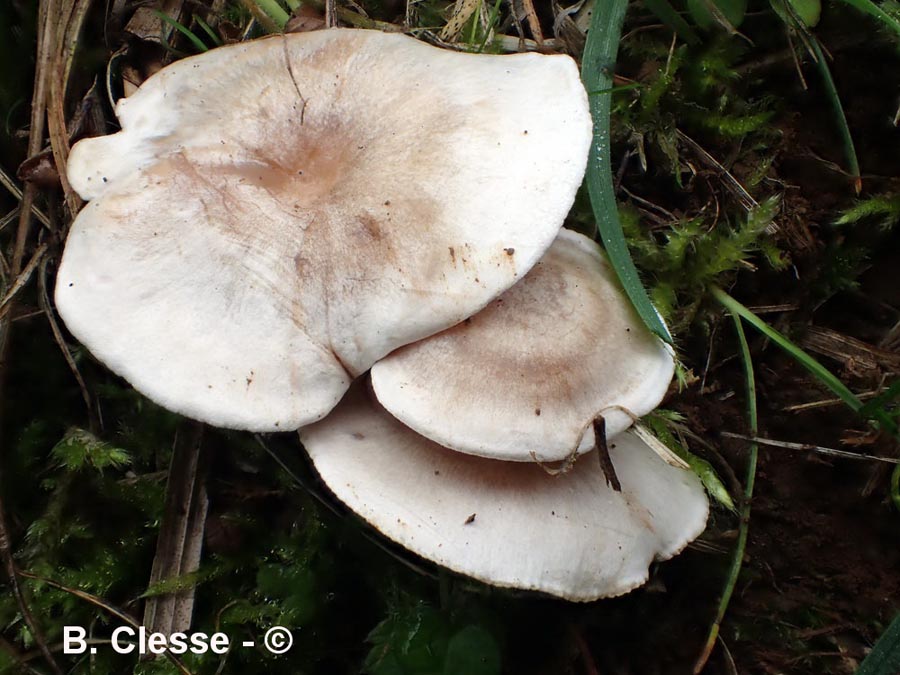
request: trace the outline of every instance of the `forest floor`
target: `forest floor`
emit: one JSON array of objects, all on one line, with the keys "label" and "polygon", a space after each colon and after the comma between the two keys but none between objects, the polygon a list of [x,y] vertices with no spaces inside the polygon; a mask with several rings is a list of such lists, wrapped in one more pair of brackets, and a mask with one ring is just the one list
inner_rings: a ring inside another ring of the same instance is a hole
[{"label": "forest floor", "polygon": [[[667,675],[691,672],[707,639],[729,571],[741,521],[736,514],[714,503],[707,532],[674,560],[654,566],[649,584],[623,597],[582,605],[490,588],[450,575],[371,535],[320,487],[294,435],[255,436],[209,429],[203,431],[209,501],[200,570],[174,584],[151,586],[150,597],[195,586],[194,626],[249,634],[276,622],[298,627],[293,655],[276,658],[258,651],[186,659],[182,666],[103,653],[89,659],[61,654],[62,626],[82,624],[103,640],[115,607],[140,622],[164,508],[168,463],[197,427],[147,401],[91,357],[63,328],[54,336],[53,279],[71,217],[45,134],[28,144],[39,18],[36,5],[15,0],[0,7],[0,166],[8,189],[0,189],[1,296],[25,282],[14,301],[0,304],[2,327],[0,519],[5,519],[9,547],[0,532],[0,672],[55,672],[39,643],[45,642],[60,672],[290,673]],[[832,371],[856,394],[894,416],[900,360],[900,38],[843,3],[827,2],[812,32],[824,48],[861,171],[854,177],[827,86],[803,41],[767,3],[751,3],[736,36],[713,26],[688,46],[649,10],[650,3],[631,5],[620,46],[612,120],[614,177],[626,234],[643,278],[674,332],[685,383],[672,387],[662,407],[680,414],[677,437],[711,464],[737,502],[744,489],[750,443],[725,434],[750,435],[746,379],[732,320],[708,291],[720,286]],[[743,566],[705,674],[851,675],[900,608],[900,511],[891,498],[892,465],[815,453],[810,445],[897,459],[898,441],[849,408],[770,339],[746,327],[756,385],[760,437],[805,445],[803,450],[761,445]],[[250,6],[223,2],[82,3],[57,0],[41,7],[84,18],[66,98],[51,89],[47,110],[68,120],[73,139],[115,129],[105,81],[116,93],[179,55],[124,30],[138,5],[166,10],[212,47],[196,16],[204,17],[219,40],[232,41],[252,32]],[[532,2],[484,3],[452,42],[501,48],[498,33],[516,34],[509,7],[523,8],[521,31],[531,41],[539,24],[551,50],[580,56],[580,38],[553,29],[560,7],[537,3],[536,26],[525,15]],[[453,12],[452,2],[339,2],[338,21],[437,27],[426,34],[434,39]],[[17,229],[22,186],[46,221]],[[586,196],[581,194],[567,224],[584,232],[594,229]],[[450,666],[453,639],[480,659],[478,667]],[[293,29],[316,28],[324,17],[311,2]],[[197,51],[192,42],[177,32],[168,38],[180,53]],[[24,603],[42,637],[36,642],[21,611]],[[10,582],[11,565],[22,589],[18,599]],[[584,27],[584,17],[573,11],[570,29]],[[403,563],[410,561],[430,572],[422,576]]]}]

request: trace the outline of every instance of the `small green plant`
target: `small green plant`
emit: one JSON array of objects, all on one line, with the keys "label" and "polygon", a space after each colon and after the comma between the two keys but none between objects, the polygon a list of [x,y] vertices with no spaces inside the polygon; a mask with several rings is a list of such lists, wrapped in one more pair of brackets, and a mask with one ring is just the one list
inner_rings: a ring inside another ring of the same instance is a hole
[{"label": "small green plant", "polygon": [[[794,35],[805,48],[814,62],[823,84],[840,134],[850,176],[857,194],[862,190],[861,171],[853,138],[838,91],[833,79],[825,51],[812,30],[819,22],[822,10],[821,0],[770,0],[770,7],[786,26],[789,36]],[[687,11],[694,23],[702,30],[707,31],[717,27],[733,38],[738,33],[737,29],[743,22],[747,12],[747,0],[686,0]],[[894,5],[887,3],[882,6],[870,0],[843,0],[847,4],[876,19],[893,34],[895,39],[900,38],[900,22]],[[688,34],[682,21],[675,19],[668,3],[662,4],[658,1],[647,6],[665,23],[680,35],[688,45],[696,44],[697,40],[692,31]],[[711,118],[708,123],[726,128],[722,121]]]},{"label": "small green plant", "polygon": [[438,610],[424,603],[408,601],[391,609],[388,617],[371,632],[367,640],[373,645],[365,662],[365,672],[369,675],[499,675],[501,671],[501,655],[500,646],[492,631],[477,616]]},{"label": "small green plant", "polygon": [[873,220],[882,231],[887,232],[900,222],[900,194],[885,195],[876,195],[860,201],[845,210],[835,221],[835,225],[849,225]]},{"label": "small green plant", "polygon": [[719,504],[732,511],[736,510],[734,501],[720,478],[713,467],[709,462],[689,451],[686,446],[672,431],[671,422],[681,421],[681,416],[676,412],[657,409],[644,420],[656,436],[664,445],[687,463],[692,471],[698,475],[707,491]]},{"label": "small green plant", "polygon": [[770,226],[779,208],[779,199],[769,198],[742,218],[734,218],[732,222],[711,223],[701,216],[681,221],[656,231],[652,237],[642,234],[636,212],[629,208],[623,209],[622,221],[636,258],[642,269],[652,270],[651,296],[662,314],[671,321],[676,332],[685,330],[694,319],[712,285],[720,282],[723,276],[748,267],[753,256],[760,253],[773,269],[782,269],[786,264],[786,257],[765,235],[766,228]]}]

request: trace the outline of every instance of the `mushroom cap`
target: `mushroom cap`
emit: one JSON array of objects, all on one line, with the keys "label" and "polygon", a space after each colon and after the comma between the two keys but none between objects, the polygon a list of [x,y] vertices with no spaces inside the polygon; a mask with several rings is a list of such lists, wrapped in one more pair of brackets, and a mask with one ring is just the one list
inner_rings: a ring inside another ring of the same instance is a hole
[{"label": "mushroom cap", "polygon": [[408,429],[376,403],[357,385],[325,420],[300,430],[300,437],[321,477],[337,498],[386,536],[423,557],[458,572],[496,586],[540,591],[570,600],[586,601],[623,594],[647,581],[650,562],[674,556],[704,530],[709,505],[700,481],[692,472],[669,466],[631,432],[620,435],[609,446],[610,455],[623,489],[617,493],[607,485],[595,454],[582,455],[568,473],[552,476],[535,463],[506,462],[463,454],[442,447]]},{"label": "mushroom cap", "polygon": [[601,413],[610,439],[638,418],[654,409],[664,396],[675,368],[671,349],[647,330],[629,302],[599,245],[579,233],[563,230],[541,260],[522,280],[477,315],[437,335],[397,350],[372,367],[372,384],[380,403],[403,423],[442,446],[475,455],[515,461],[555,461],[565,459],[577,449],[588,452],[595,443],[591,422]]},{"label": "mushroom cap", "polygon": [[164,407],[218,426],[259,430],[289,430],[318,419],[337,403],[352,378],[393,349],[446,328],[474,313],[525,274],[552,242],[582,180],[591,133],[587,99],[574,62],[565,56],[463,54],[434,48],[402,35],[339,29],[275,37],[216,49],[164,68],[116,106],[122,132],[79,142],[72,150],[68,170],[73,187],[90,202],[73,224],[59,272],[55,301],[68,327],[100,360]]}]

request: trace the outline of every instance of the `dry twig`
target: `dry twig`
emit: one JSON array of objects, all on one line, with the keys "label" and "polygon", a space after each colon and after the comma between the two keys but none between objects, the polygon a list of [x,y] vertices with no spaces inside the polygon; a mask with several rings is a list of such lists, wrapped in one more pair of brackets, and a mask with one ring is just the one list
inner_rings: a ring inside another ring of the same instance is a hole
[{"label": "dry twig", "polygon": [[77,382],[87,409],[89,420],[89,427],[92,432],[96,432],[100,425],[96,417],[89,393],[85,382],[64,339],[56,318],[55,312],[50,301],[47,284],[46,258],[41,265],[38,279],[40,298],[39,298],[42,311],[46,316],[55,340],[60,349],[66,362]]},{"label": "dry twig", "polygon": [[[28,146],[29,155],[36,154],[42,146],[50,51],[52,43],[51,32],[52,21],[55,17],[51,0],[39,4],[37,59],[32,105],[30,134]],[[0,492],[0,557],[10,588],[25,622],[45,660],[52,671],[58,675],[62,675],[62,671],[51,653],[35,620],[18,580],[16,564],[13,557],[12,542],[3,500]],[[28,183],[23,191],[9,277],[17,279],[22,271],[26,248],[30,233],[32,209],[36,190],[35,186]],[[5,386],[10,346],[12,323],[3,317],[0,321],[0,391],[0,401]],[[0,457],[0,486],[3,475],[2,455]],[[7,316],[12,315],[13,299],[8,305]]]}]

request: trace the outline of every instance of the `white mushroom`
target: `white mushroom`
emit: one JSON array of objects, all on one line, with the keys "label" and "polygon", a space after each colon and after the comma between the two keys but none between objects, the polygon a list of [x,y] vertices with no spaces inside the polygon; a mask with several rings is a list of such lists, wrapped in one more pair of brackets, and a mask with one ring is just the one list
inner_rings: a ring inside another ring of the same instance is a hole
[{"label": "white mushroom", "polygon": [[493,585],[540,591],[579,602],[623,594],[647,581],[649,563],[674,556],[704,529],[709,505],[699,480],[693,473],[667,465],[631,433],[622,434],[610,443],[609,451],[622,485],[621,493],[609,488],[594,454],[582,456],[568,473],[551,476],[535,463],[516,463],[476,457],[448,450],[420,436],[386,413],[363,388],[357,385],[326,419],[300,431],[302,440],[323,480],[337,497],[386,536],[427,559]]},{"label": "white mushroom", "polygon": [[603,416],[607,438],[612,438],[659,404],[675,371],[671,349],[646,329],[628,300],[599,246],[585,236],[564,229],[546,254],[525,278],[479,313],[447,331],[397,350],[372,367],[372,384],[381,404],[404,424],[442,446],[475,455],[517,461],[555,461],[594,447],[593,419]]},{"label": "white mushroom", "polygon": [[322,417],[335,405],[352,379],[395,348],[440,331],[475,313],[526,273],[552,242],[581,182],[591,135],[587,98],[571,58],[539,55],[487,56],[442,51],[401,35],[355,30],[331,30],[283,36],[223,48],[171,64],[116,107],[123,131],[111,136],[82,141],[73,148],[69,165],[70,183],[89,203],[73,224],[59,272],[55,300],[68,327],[100,360],[164,407],[219,426],[260,430],[293,429]]}]

